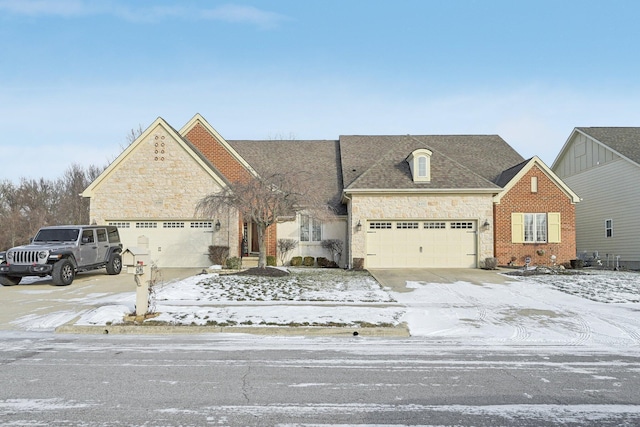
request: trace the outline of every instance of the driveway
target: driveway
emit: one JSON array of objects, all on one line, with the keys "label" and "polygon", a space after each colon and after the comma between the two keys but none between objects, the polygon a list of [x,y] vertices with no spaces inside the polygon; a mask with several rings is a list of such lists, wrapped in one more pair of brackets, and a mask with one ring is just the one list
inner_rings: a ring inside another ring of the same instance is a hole
[{"label": "driveway", "polygon": [[414,282],[439,283],[455,283],[461,281],[479,285],[487,283],[500,284],[506,283],[507,279],[496,270],[468,269],[443,269],[374,269],[369,271],[380,284],[396,292],[408,292],[412,290],[406,287],[407,281]]},{"label": "driveway", "polygon": [[[111,276],[106,274],[103,269],[78,274],[71,285],[61,287],[53,285],[51,278],[23,278],[26,283],[13,286],[0,286],[0,330],[21,329],[19,324],[13,323],[17,319],[23,319],[27,320],[39,317],[46,318],[53,323],[71,321],[80,312],[95,305],[97,298],[105,305],[115,302],[113,298],[119,298],[124,293],[135,291],[134,276],[123,271],[120,275]],[[163,280],[183,279],[199,273],[202,269],[163,269],[160,273]],[[56,312],[58,317],[46,316]]]}]

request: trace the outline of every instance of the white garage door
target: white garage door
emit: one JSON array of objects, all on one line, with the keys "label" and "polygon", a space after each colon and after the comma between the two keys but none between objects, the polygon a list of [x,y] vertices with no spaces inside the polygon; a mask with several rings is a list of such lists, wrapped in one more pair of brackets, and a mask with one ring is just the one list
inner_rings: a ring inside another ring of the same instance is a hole
[{"label": "white garage door", "polygon": [[476,221],[454,221],[450,220],[434,221],[415,220],[389,221],[368,221],[366,238],[367,252],[366,264],[367,268],[473,268],[477,267],[476,258]]},{"label": "white garage door", "polygon": [[206,267],[212,264],[208,259],[208,246],[212,244],[213,225],[211,221],[111,221],[109,223],[117,226],[124,248],[137,247],[140,235],[148,238],[149,245],[148,249],[151,260],[159,267]]}]

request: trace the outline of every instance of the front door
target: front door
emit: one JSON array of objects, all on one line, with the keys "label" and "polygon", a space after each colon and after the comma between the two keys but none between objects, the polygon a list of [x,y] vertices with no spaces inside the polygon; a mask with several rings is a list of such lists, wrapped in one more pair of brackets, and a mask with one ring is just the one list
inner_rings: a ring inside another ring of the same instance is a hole
[{"label": "front door", "polygon": [[250,251],[253,253],[258,253],[259,251],[258,227],[257,224],[256,224],[252,222],[250,227],[251,231],[250,247]]}]

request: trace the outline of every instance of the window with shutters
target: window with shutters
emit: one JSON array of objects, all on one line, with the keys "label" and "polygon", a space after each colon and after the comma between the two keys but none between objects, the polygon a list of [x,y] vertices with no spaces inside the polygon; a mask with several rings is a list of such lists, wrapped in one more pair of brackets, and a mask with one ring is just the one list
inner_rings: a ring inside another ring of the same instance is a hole
[{"label": "window with shutters", "polygon": [[512,243],[560,243],[560,233],[561,229],[560,224],[560,213],[512,213]]}]

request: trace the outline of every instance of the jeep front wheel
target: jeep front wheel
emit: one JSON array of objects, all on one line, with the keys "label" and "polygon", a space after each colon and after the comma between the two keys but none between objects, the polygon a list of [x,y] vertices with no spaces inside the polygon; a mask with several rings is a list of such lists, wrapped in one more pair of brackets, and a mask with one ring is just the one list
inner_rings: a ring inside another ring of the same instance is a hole
[{"label": "jeep front wheel", "polygon": [[11,276],[0,275],[0,284],[4,286],[13,286],[19,284],[21,277],[17,277]]},{"label": "jeep front wheel", "polygon": [[106,267],[107,274],[112,275],[119,275],[122,269],[122,263],[121,256],[118,254],[112,254],[110,257]]},{"label": "jeep front wheel", "polygon": [[73,282],[75,275],[75,270],[72,263],[68,259],[64,259],[55,263],[53,268],[52,275],[53,283],[58,286],[65,286],[69,285]]}]

